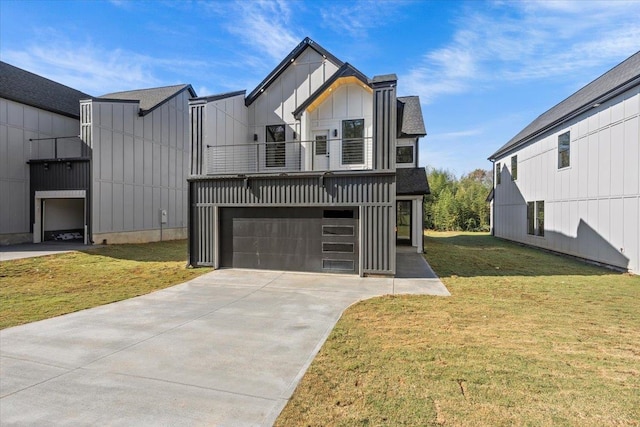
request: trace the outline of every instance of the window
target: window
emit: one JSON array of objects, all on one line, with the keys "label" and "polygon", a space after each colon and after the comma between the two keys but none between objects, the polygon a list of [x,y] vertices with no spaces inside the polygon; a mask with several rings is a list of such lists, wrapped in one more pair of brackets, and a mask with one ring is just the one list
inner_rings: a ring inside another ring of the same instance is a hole
[{"label": "window", "polygon": [[271,125],[266,127],[266,167],[285,167],[285,125]]},{"label": "window", "polygon": [[570,166],[570,131],[565,133],[558,136],[558,169],[564,168]]},{"label": "window", "polygon": [[315,140],[315,155],[326,155],[327,153],[327,136],[325,135],[316,135]]},{"label": "window", "polygon": [[396,163],[414,163],[413,147],[411,146],[398,146],[396,149]]},{"label": "window", "polygon": [[530,236],[535,234],[535,203],[533,202],[528,202],[527,205],[527,232]]},{"label": "window", "polygon": [[502,184],[501,183],[501,166],[499,162],[497,163],[496,164],[496,185]]},{"label": "window", "polygon": [[544,201],[537,201],[536,203],[536,207],[537,229],[537,235],[540,236],[544,236]]},{"label": "window", "polygon": [[342,123],[342,163],[346,165],[356,164],[360,164],[364,163],[364,119],[357,119],[355,120],[344,120]]},{"label": "window", "polygon": [[538,201],[534,202],[527,202],[527,234],[532,235],[544,236],[544,201]]},{"label": "window", "polygon": [[518,164],[517,159],[517,155],[511,157],[511,176],[512,181],[518,180],[517,179],[517,166]]}]

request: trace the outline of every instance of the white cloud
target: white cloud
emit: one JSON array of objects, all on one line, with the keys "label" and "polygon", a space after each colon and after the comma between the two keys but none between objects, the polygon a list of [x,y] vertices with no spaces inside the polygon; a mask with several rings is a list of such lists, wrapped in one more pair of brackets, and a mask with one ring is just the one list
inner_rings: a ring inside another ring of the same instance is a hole
[{"label": "white cloud", "polygon": [[456,30],[449,44],[425,54],[418,63],[402,77],[403,86],[409,91],[420,95],[423,103],[429,104],[442,95],[463,93],[472,89],[498,86],[505,83],[541,79],[571,77],[583,80],[580,76],[593,76],[593,68],[621,60],[637,51],[640,46],[640,2],[622,2],[528,1],[524,2],[495,2],[488,10],[464,9],[455,25]]},{"label": "white cloud", "polygon": [[90,41],[80,43],[71,40],[52,30],[45,30],[40,36],[20,50],[3,49],[2,56],[3,60],[16,66],[95,96],[117,91],[159,86],[185,82],[158,78],[158,72],[175,73],[178,77],[185,69],[204,65],[198,61],[188,61],[172,58],[156,58],[121,49],[108,50]]},{"label": "white cloud", "polygon": [[368,30],[378,27],[385,22],[389,22],[389,18],[403,2],[392,1],[364,0],[357,0],[345,3],[339,2],[325,6],[320,10],[320,15],[322,19],[322,25],[337,33],[343,34],[347,34],[352,37],[365,38],[368,34]]},{"label": "white cloud", "polygon": [[[236,36],[246,45],[254,46],[256,50],[267,54],[270,58],[280,60],[288,54],[304,37],[293,31],[294,28],[300,28],[299,23],[292,20],[293,13],[291,7],[292,3],[282,0],[271,1],[261,0],[254,1],[238,1],[230,5],[230,9],[223,13],[227,21],[227,28],[230,33]],[[211,6],[219,7],[214,2]]]}]

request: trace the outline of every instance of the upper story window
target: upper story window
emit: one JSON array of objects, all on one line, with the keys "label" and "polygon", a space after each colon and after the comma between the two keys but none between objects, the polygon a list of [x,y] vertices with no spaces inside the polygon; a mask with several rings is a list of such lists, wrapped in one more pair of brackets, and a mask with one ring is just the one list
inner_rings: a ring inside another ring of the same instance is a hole
[{"label": "upper story window", "polygon": [[517,166],[518,166],[517,155],[511,157],[511,173],[512,181],[518,180],[517,179],[517,171],[518,173]]},{"label": "upper story window", "polygon": [[566,132],[558,136],[558,169],[564,168],[570,166],[570,132]]},{"label": "upper story window", "polygon": [[360,164],[364,163],[364,119],[358,119],[354,120],[342,120],[342,164],[348,165],[355,164]]},{"label": "upper story window", "polygon": [[414,163],[414,153],[413,146],[396,146],[396,163]]},{"label": "upper story window", "polygon": [[266,154],[266,167],[285,167],[285,130],[285,125],[270,125],[266,127],[266,141],[267,143],[265,148]]},{"label": "upper story window", "polygon": [[496,163],[496,185],[502,184],[501,183],[501,165],[498,161],[498,163]]}]

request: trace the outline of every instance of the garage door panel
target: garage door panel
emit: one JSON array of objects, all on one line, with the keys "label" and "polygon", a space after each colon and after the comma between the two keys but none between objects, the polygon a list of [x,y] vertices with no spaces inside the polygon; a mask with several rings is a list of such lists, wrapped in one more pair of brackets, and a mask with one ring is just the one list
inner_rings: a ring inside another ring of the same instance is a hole
[{"label": "garage door panel", "polygon": [[221,208],[220,213],[220,266],[229,267],[321,272],[329,271],[357,273],[358,245],[357,238],[358,220],[354,211],[353,218],[325,218],[323,208]]}]

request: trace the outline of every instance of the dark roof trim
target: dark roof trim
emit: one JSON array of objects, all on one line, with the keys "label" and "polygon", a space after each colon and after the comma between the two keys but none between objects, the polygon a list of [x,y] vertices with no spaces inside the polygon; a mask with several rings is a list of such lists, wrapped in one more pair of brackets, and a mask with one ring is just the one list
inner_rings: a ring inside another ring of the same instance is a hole
[{"label": "dark roof trim", "polygon": [[175,97],[183,92],[188,90],[192,98],[193,97],[197,97],[197,94],[191,85],[192,84],[186,84],[185,87],[168,97],[151,108],[147,110],[140,110],[139,113],[140,116],[144,116],[150,113],[158,108],[162,105],[169,101],[170,99]]},{"label": "dark roof trim", "polygon": [[232,97],[243,95],[242,96],[246,95],[246,90],[241,90],[239,91],[229,92],[207,96],[192,98],[189,102],[211,102]]},{"label": "dark roof trim", "polygon": [[[518,134],[487,159],[493,161],[523,146],[539,136],[603,103],[640,84],[640,51],[633,55],[576,92],[538,117]],[[582,97],[588,96],[590,91],[595,92],[584,101],[580,102],[577,106],[544,126],[536,127],[536,122],[544,121],[545,116],[554,116],[554,110],[561,109],[563,105],[574,103]],[[608,86],[630,74],[630,77],[613,87]],[[604,86],[600,92],[596,91],[599,86]]]},{"label": "dark roof trim", "polygon": [[284,72],[297,57],[308,47],[313,49],[324,57],[330,60],[340,66],[342,66],[343,62],[307,36],[297,47],[293,49],[273,71],[249,94],[245,100],[245,105],[248,106],[252,104],[260,95],[267,88]]},{"label": "dark roof trim", "polygon": [[515,143],[499,150],[487,159],[493,161],[502,156],[521,147],[542,134],[588,111],[634,87],[640,85],[640,74],[639,76],[628,82],[608,92],[600,97],[596,98],[579,108],[547,125]]},{"label": "dark roof trim", "polygon": [[140,103],[140,100],[126,100],[114,98],[90,97],[92,98],[82,99],[79,101],[82,102],[95,101],[102,102],[125,103]]},{"label": "dark roof trim", "polygon": [[340,78],[349,77],[355,77],[369,87],[369,79],[364,74],[348,63],[344,63],[334,74],[299,106],[293,113],[295,119],[299,119],[304,111],[321,95],[336,81]]}]

